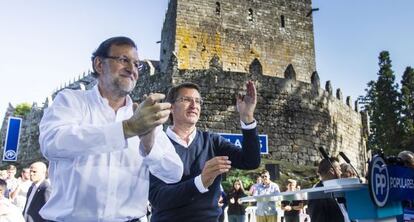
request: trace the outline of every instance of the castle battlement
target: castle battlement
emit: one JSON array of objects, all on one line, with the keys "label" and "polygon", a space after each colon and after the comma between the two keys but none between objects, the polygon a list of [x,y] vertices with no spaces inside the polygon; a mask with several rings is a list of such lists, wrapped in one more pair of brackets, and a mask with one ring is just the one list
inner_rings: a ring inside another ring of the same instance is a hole
[{"label": "castle battlement", "polygon": [[284,78],[286,72],[295,71],[297,80],[306,82],[310,82],[310,74],[315,71],[315,62],[313,28],[310,0],[300,1],[270,0],[249,0],[245,1],[231,0],[170,0],[162,32],[160,59],[162,71],[166,71],[172,54],[177,55],[178,69],[186,70],[195,69],[207,69],[212,58],[217,57],[222,61],[222,66],[224,71],[248,72],[252,63],[257,59],[262,64],[263,74],[275,76]]},{"label": "castle battlement", "polygon": [[[342,151],[352,160],[360,171],[364,174],[364,165],[367,159],[366,146],[368,131],[367,117],[365,113],[359,113],[357,104],[352,107],[351,97],[344,98],[340,89],[333,90],[331,82],[327,81],[323,90],[316,70],[313,37],[313,26],[310,0],[246,0],[242,1],[230,0],[215,1],[209,0],[170,0],[162,32],[160,61],[142,60],[144,66],[136,86],[131,95],[133,100],[140,101],[144,94],[155,92],[165,93],[173,86],[187,81],[199,84],[204,101],[198,128],[218,132],[239,133],[239,119],[235,105],[235,96],[242,88],[247,80],[253,79],[257,85],[258,101],[255,114],[259,133],[268,135],[269,153],[263,156],[268,159],[288,161],[295,164],[312,165],[321,159],[318,148],[323,145],[331,154],[335,155]],[[56,90],[50,98],[64,88],[86,90],[96,84],[96,80],[89,74],[68,83]],[[25,140],[22,151],[25,156],[21,158],[25,161],[36,151],[40,156],[39,146],[37,141],[38,129],[30,128],[31,140]],[[38,114],[32,116],[31,125],[39,122]],[[42,109],[46,108],[51,99],[49,98]],[[25,151],[34,147],[35,151]]]}]

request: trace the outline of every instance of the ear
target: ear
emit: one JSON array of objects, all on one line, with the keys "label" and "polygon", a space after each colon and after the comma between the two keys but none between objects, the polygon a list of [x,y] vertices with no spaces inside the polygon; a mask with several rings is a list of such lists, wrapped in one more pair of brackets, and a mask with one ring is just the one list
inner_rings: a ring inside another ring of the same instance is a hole
[{"label": "ear", "polygon": [[98,74],[98,76],[102,74],[103,72],[103,59],[101,57],[97,56],[98,57],[95,57],[93,64],[97,74]]}]

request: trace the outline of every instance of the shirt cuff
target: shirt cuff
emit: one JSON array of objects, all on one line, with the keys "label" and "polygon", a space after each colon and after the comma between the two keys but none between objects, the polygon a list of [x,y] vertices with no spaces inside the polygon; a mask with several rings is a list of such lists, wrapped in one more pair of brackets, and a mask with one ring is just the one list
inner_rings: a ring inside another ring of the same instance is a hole
[{"label": "shirt cuff", "polygon": [[199,175],[196,177],[195,177],[194,181],[195,185],[200,193],[205,193],[209,191],[208,188],[205,188],[202,182],[201,178],[201,174]]},{"label": "shirt cuff", "polygon": [[240,121],[241,125],[241,128],[245,130],[248,130],[253,129],[257,127],[257,122],[255,119],[254,122],[247,125],[242,121]]},{"label": "shirt cuff", "polygon": [[151,164],[158,164],[161,160],[164,154],[163,147],[166,147],[165,143],[168,142],[166,143],[170,142],[165,140],[167,139],[161,134],[160,135],[160,131],[162,131],[162,126],[157,126],[154,133],[155,133],[154,138],[154,143],[149,153],[147,154],[143,153],[144,148],[141,142],[140,143],[139,147],[140,153],[145,159],[145,161]]}]

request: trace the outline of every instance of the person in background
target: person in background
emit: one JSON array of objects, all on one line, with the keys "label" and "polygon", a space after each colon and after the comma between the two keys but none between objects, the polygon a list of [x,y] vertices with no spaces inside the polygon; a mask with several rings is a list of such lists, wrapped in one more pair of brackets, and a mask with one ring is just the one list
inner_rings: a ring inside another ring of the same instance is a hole
[{"label": "person in background", "polygon": [[219,217],[218,221],[220,222],[224,222],[225,218],[225,209],[228,205],[228,201],[227,196],[221,184],[220,185],[220,195],[218,205],[222,210],[222,212],[220,216]]},{"label": "person in background", "polygon": [[10,198],[10,194],[17,188],[19,181],[15,176],[17,171],[17,170],[16,166],[12,165],[8,165],[7,170],[7,177],[6,181],[7,185],[7,192],[6,196]]},{"label": "person in background", "polygon": [[[278,214],[276,208],[276,202],[274,201],[258,201],[257,204],[256,214],[257,222],[277,222],[278,216]],[[278,185],[270,180],[270,175],[268,171],[264,170],[261,175],[263,183],[257,188],[257,192],[255,192],[255,196],[258,195],[263,195],[276,194],[280,193],[280,190]]]},{"label": "person in background", "polygon": [[[338,203],[335,198],[327,198],[325,199],[316,199],[308,200],[308,213],[310,217],[312,222],[345,222],[349,221],[343,204]],[[314,187],[322,187],[324,181],[333,179],[337,179],[341,177],[341,169],[337,158],[331,158],[330,160],[333,166],[333,169],[327,159],[322,159],[319,164],[318,169],[318,173],[320,178],[320,182],[318,182]]]},{"label": "person in background", "polygon": [[23,168],[21,174],[20,181],[16,189],[10,195],[10,197],[12,201],[17,207],[21,209],[21,212],[23,212],[27,196],[27,193],[29,189],[32,184],[32,182],[30,179],[30,169],[28,168]]},{"label": "person in background", "polygon": [[49,200],[39,213],[48,220],[78,222],[107,221],[114,222],[137,221],[147,213],[147,209],[149,182],[149,172],[166,183],[176,183],[181,179],[183,168],[182,163],[170,141],[162,129],[162,124],[167,121],[170,113],[171,103],[161,102],[165,96],[158,93],[149,94],[140,104],[134,103],[129,95],[135,87],[139,76],[140,64],[136,44],[129,38],[121,36],[108,39],[101,43],[92,56],[93,75],[97,80],[97,84],[91,90],[77,90],[65,89],[57,94],[52,104],[45,111],[39,127],[40,131],[39,142],[42,153],[49,161],[49,177],[53,186],[53,191]]},{"label": "person in background", "polygon": [[252,185],[251,186],[248,192],[249,195],[254,195],[254,192],[257,191],[257,187],[261,185],[262,183],[262,178],[260,174],[259,173],[256,177],[256,183]]},{"label": "person in background", "polygon": [[50,196],[51,192],[51,187],[50,182],[46,179],[47,171],[47,167],[45,163],[41,162],[35,162],[30,165],[30,180],[33,182],[27,193],[27,200],[24,208],[23,215],[26,221],[27,222],[49,222],[41,217],[39,213],[40,210],[48,200]]},{"label": "person in background", "polygon": [[404,166],[414,168],[414,153],[410,151],[401,151],[398,155],[399,158],[403,161],[404,165]]},{"label": "person in background", "polygon": [[5,180],[7,180],[8,174],[7,175],[7,170],[0,170],[0,179]]},{"label": "person in background", "polygon": [[[300,211],[303,209],[304,205],[303,201],[282,201],[281,204],[281,208],[284,212],[284,222],[299,222],[300,217]],[[298,190],[297,181],[292,179],[288,179],[288,183],[286,187],[287,188],[286,192],[292,192]]]},{"label": "person in background", "polygon": [[11,202],[8,198],[4,197],[4,192],[6,191],[7,187],[7,186],[6,182],[2,179],[0,179],[0,221],[3,222],[23,222],[25,221],[22,215],[22,212],[13,204]]},{"label": "person in background", "polygon": [[233,186],[231,190],[227,195],[228,203],[228,208],[227,212],[228,216],[228,222],[244,222],[245,220],[245,204],[242,204],[240,198],[242,198],[246,196],[245,191],[243,187],[242,181],[240,179],[236,179],[233,183]]},{"label": "person in background", "polygon": [[[398,218],[398,222],[407,221],[411,221],[407,218],[411,218],[414,216],[412,212],[414,212],[414,200],[404,200],[403,202],[402,200],[403,211],[404,211],[403,215],[399,216]],[[402,161],[405,167],[413,168],[414,171],[414,153],[410,151],[404,150],[406,151],[401,151],[398,155],[398,156]]]},{"label": "person in background", "polygon": [[341,178],[357,178],[357,175],[355,171],[350,164],[346,163],[342,163],[341,165],[340,163],[341,173]]}]

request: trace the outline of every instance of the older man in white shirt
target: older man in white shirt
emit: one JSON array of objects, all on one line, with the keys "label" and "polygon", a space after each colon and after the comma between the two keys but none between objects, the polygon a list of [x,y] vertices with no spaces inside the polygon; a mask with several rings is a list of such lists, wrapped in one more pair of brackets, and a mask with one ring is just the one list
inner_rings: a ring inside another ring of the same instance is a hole
[{"label": "older man in white shirt", "polygon": [[67,221],[88,222],[92,221],[111,222],[137,221],[146,214],[149,184],[149,172],[167,183],[175,183],[181,179],[183,168],[182,163],[170,141],[163,131],[161,126],[169,117],[171,104],[159,102],[164,98],[164,94],[150,94],[140,105],[134,104],[128,95],[134,88],[137,80],[140,67],[136,45],[132,40],[126,37],[114,37],[103,42],[93,54],[92,61],[95,76],[98,80],[98,84],[91,90],[84,91],[70,90],[64,90],[57,95],[51,107],[46,110],[40,125],[40,141],[42,153],[50,162],[49,173],[53,191],[49,200],[40,212],[43,218],[53,221]]}]

